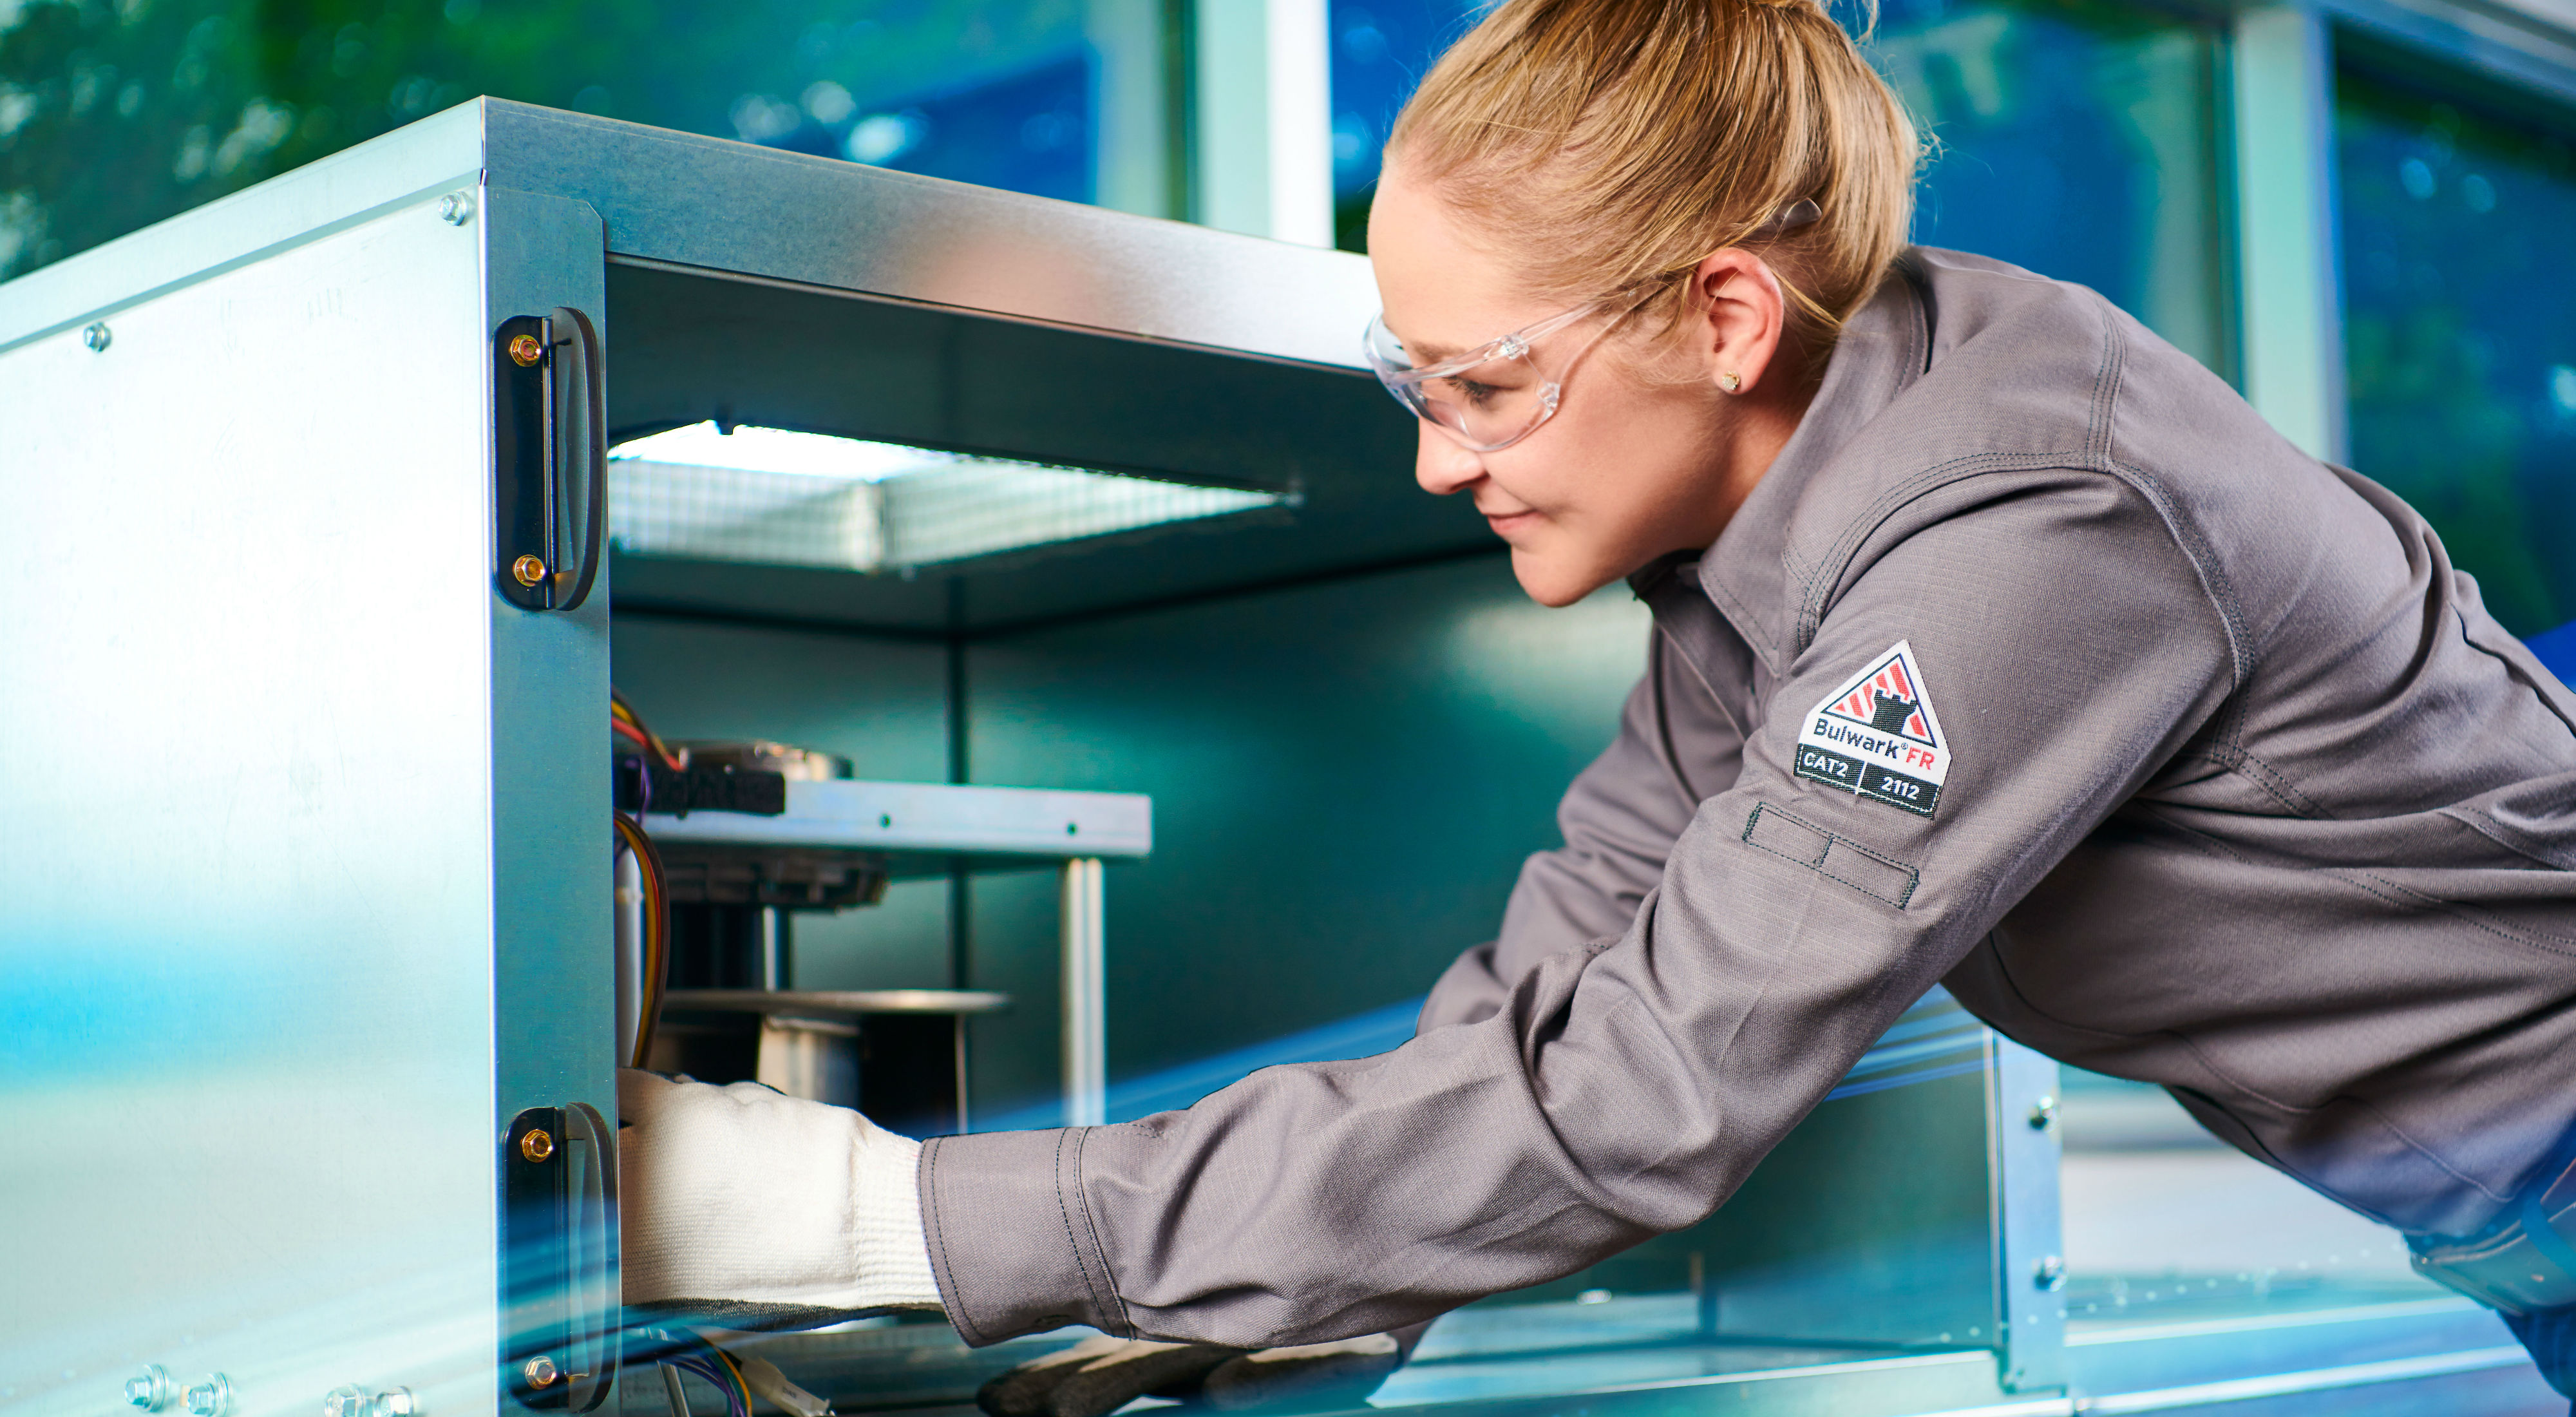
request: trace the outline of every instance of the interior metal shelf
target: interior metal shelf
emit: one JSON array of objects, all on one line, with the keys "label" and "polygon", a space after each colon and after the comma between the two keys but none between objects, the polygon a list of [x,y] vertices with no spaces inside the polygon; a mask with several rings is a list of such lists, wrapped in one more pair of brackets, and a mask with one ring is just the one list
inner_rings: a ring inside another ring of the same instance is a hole
[{"label": "interior metal shelf", "polygon": [[1080,858],[1136,859],[1152,851],[1152,801],[1145,795],[936,784],[846,781],[789,781],[786,812],[778,817],[703,810],[684,816],[648,813],[642,822],[658,843],[725,844],[759,847],[861,849],[882,856],[895,879],[946,875],[963,859],[970,869],[1004,869],[1054,865]]},{"label": "interior metal shelf", "polygon": [[741,988],[672,989],[663,998],[665,1008],[684,1011],[739,1012],[790,1016],[855,1017],[874,1014],[969,1015],[997,1012],[1009,1007],[1013,999],[1008,993],[975,990],[913,989],[849,991],[771,990]]}]

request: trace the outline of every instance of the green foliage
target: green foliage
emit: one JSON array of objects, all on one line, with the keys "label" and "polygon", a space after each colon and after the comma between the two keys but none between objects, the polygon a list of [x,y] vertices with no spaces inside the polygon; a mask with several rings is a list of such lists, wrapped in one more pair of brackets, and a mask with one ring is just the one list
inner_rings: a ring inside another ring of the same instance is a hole
[{"label": "green foliage", "polygon": [[744,106],[792,113],[797,102],[877,103],[1013,69],[1083,41],[1087,0],[822,0],[806,5],[724,3],[720,0],[0,0],[0,280],[79,251],[482,94],[733,138]]}]

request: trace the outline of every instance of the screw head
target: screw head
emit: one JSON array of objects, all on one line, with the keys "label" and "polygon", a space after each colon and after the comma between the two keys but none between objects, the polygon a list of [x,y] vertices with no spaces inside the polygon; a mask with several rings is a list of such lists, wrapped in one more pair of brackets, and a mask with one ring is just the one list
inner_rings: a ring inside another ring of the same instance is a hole
[{"label": "screw head", "polygon": [[111,345],[113,336],[110,328],[104,321],[88,325],[83,332],[83,341],[86,347],[94,352],[103,352]]},{"label": "screw head", "polygon": [[543,360],[544,346],[534,335],[522,334],[512,338],[506,347],[511,358],[522,367],[531,367]]},{"label": "screw head", "polygon": [[561,1374],[550,1356],[540,1355],[527,1361],[523,1366],[523,1374],[533,1387],[544,1388],[554,1383]]},{"label": "screw head", "polygon": [[416,1396],[410,1389],[397,1386],[376,1394],[368,1417],[419,1417],[420,1405]]},{"label": "screw head", "polygon": [[542,583],[547,574],[547,567],[541,558],[533,554],[522,554],[512,563],[512,575],[522,586],[532,588]]},{"label": "screw head", "polygon": [[327,1392],[322,1405],[322,1417],[368,1417],[369,1395],[357,1385],[343,1385]]},{"label": "screw head", "polygon": [[475,209],[473,196],[462,192],[445,195],[440,201],[438,211],[440,218],[449,224],[461,226],[470,220]]},{"label": "screw head", "polygon": [[555,1149],[554,1140],[548,1132],[542,1129],[532,1128],[522,1136],[519,1150],[529,1162],[543,1162],[553,1154]]},{"label": "screw head", "polygon": [[170,1397],[170,1382],[167,1370],[156,1364],[145,1366],[126,1382],[123,1393],[129,1405],[148,1412],[157,1412],[167,1405]]},{"label": "screw head", "polygon": [[2066,1281],[2066,1266],[2061,1256],[2050,1255],[2043,1258],[2033,1266],[2033,1279],[2035,1287],[2044,1292],[2054,1292],[2062,1289]]},{"label": "screw head", "polygon": [[187,1388],[184,1399],[185,1407],[192,1417],[221,1417],[230,1407],[231,1390],[228,1378],[223,1373],[210,1374],[204,1381]]},{"label": "screw head", "polygon": [[2028,1124],[2032,1130],[2046,1131],[2056,1122],[2057,1102],[2053,1095],[2042,1095],[2032,1104],[2027,1117]]}]

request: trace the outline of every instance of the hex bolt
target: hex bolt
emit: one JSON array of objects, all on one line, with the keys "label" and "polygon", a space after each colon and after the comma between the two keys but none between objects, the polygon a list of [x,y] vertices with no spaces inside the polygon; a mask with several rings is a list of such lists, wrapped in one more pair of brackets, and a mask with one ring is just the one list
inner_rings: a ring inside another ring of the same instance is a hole
[{"label": "hex bolt", "polygon": [[326,1393],[322,1406],[322,1417],[369,1417],[370,1395],[362,1388],[353,1384],[345,1384]]},{"label": "hex bolt", "polygon": [[[533,554],[523,554],[513,562],[511,570],[513,577],[524,587],[534,588],[546,578],[547,568],[542,558]],[[532,1156],[531,1160],[542,1160],[542,1156]]]},{"label": "hex bolt", "polygon": [[419,1417],[420,1404],[416,1395],[408,1388],[396,1386],[375,1395],[368,1417]]},{"label": "hex bolt", "polygon": [[472,219],[475,209],[474,197],[464,191],[445,195],[439,200],[438,213],[441,219],[451,225],[462,226]]},{"label": "hex bolt", "polygon": [[544,358],[544,346],[534,335],[522,334],[512,338],[506,347],[511,358],[522,367],[533,367]]},{"label": "hex bolt", "polygon": [[85,327],[82,337],[85,346],[93,352],[104,352],[112,342],[113,336],[110,328],[105,322],[98,322]]},{"label": "hex bolt", "polygon": [[540,1355],[527,1361],[523,1367],[523,1373],[531,1386],[539,1388],[548,1387],[558,1379],[559,1371],[551,1357]]},{"label": "hex bolt", "polygon": [[224,1417],[232,1405],[232,1390],[228,1377],[221,1373],[215,1373],[185,1390],[184,1405],[191,1417]]},{"label": "hex bolt", "polygon": [[542,1129],[532,1128],[522,1136],[519,1148],[523,1156],[532,1163],[541,1163],[549,1159],[555,1150],[554,1140],[548,1132]]},{"label": "hex bolt", "polygon": [[2044,1292],[2056,1292],[2064,1287],[2066,1280],[2066,1266],[2061,1256],[2051,1255],[2040,1259],[2033,1267],[2033,1281],[2036,1288]]},{"label": "hex bolt", "polygon": [[2043,1094],[2032,1105],[2026,1117],[2031,1130],[2046,1131],[2055,1123],[2057,1116],[2057,1099],[2052,1095]]},{"label": "hex bolt", "polygon": [[125,1398],[129,1405],[147,1412],[159,1412],[168,1405],[171,1397],[170,1377],[165,1369],[155,1363],[145,1366],[126,1382],[124,1389]]}]

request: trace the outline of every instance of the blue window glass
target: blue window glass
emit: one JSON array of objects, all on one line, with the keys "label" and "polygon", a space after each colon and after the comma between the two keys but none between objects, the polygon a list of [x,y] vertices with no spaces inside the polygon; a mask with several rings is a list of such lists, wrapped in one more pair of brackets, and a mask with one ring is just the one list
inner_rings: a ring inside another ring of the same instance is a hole
[{"label": "blue window glass", "polygon": [[2576,521],[2576,280],[2569,275],[2569,233],[2576,230],[2576,121],[2553,133],[2547,115],[2517,122],[2481,113],[2349,70],[2339,78],[2336,115],[2351,451],[2356,468],[2405,497],[2434,524],[2456,564],[2476,577],[2489,610],[2566,678],[2576,677],[2576,558],[2567,541]]},{"label": "blue window glass", "polygon": [[1093,192],[1093,69],[1087,52],[1075,51],[1015,72],[862,105],[837,85],[794,104],[753,94],[737,102],[734,120],[739,136],[774,146],[1065,200],[1089,202]]},{"label": "blue window glass", "polygon": [[2214,369],[2229,369],[2221,267],[2223,205],[2217,195],[2216,35],[2208,28],[2151,10],[2074,0],[1969,5],[1947,0],[1888,0],[1868,48],[1934,146],[1920,190],[1914,237],[1923,244],[1975,252],[2093,288]]},{"label": "blue window glass", "polygon": [[1379,175],[1381,152],[1394,118],[1433,61],[1488,8],[1478,0],[1331,0],[1328,11],[1331,36],[1330,73],[1337,245],[1346,250],[1364,251],[1367,206]]},{"label": "blue window glass", "polygon": [[[1988,255],[2093,287],[2214,368],[2229,369],[2221,261],[2223,205],[2217,196],[2216,36],[2209,27],[2149,10],[2081,0],[1958,3],[1954,0],[1889,0],[1866,47],[1936,146],[1919,195],[1916,240]],[[1390,122],[1434,58],[1486,9],[1474,0],[1335,0],[1331,8],[1337,228],[1343,249],[1364,250],[1367,203]]]}]

